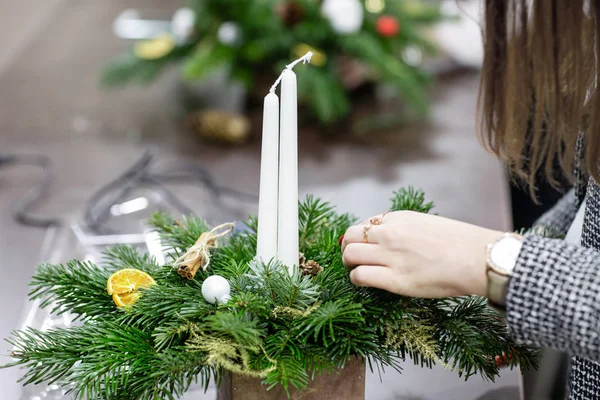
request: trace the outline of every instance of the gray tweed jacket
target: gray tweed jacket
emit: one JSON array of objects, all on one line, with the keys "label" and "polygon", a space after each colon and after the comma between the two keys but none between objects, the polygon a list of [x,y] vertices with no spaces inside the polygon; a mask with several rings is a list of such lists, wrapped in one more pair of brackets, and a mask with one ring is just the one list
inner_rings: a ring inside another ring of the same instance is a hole
[{"label": "gray tweed jacket", "polygon": [[[588,177],[583,168],[580,156],[575,165],[575,187],[565,195],[561,201],[538,221],[536,225],[555,229],[566,233],[584,199],[586,203],[582,233],[581,246],[570,244],[561,240],[527,236],[520,254],[508,289],[507,306],[507,321],[517,342],[566,351],[572,355],[569,400],[600,399],[600,185]],[[578,141],[578,154],[583,154],[582,141]]]}]

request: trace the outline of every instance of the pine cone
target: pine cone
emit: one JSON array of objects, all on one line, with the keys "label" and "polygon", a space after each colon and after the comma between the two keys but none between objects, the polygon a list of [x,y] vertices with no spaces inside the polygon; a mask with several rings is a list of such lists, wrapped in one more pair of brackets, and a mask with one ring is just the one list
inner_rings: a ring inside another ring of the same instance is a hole
[{"label": "pine cone", "polygon": [[303,275],[307,276],[308,275],[315,276],[319,273],[323,271],[323,267],[321,267],[318,263],[313,260],[309,260],[299,266],[301,270]]},{"label": "pine cone", "polygon": [[205,139],[233,144],[239,144],[245,141],[249,137],[250,131],[250,123],[248,118],[244,116],[226,111],[216,110],[197,111],[189,115],[188,122],[192,129],[196,131],[198,135]]},{"label": "pine cone", "polygon": [[306,260],[306,258],[304,254],[303,253],[299,253],[299,264],[297,264],[301,266],[305,264]]}]

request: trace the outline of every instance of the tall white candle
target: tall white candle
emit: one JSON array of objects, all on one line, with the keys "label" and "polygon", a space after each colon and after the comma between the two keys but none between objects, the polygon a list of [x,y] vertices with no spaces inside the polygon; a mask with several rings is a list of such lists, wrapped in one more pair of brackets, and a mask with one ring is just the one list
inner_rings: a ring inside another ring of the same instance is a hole
[{"label": "tall white candle", "polygon": [[277,257],[278,190],[279,168],[279,97],[272,91],[264,98],[262,142],[260,180],[258,220],[257,241],[257,256],[266,263]]},{"label": "tall white candle", "polygon": [[277,255],[279,260],[290,269],[291,274],[299,261],[298,203],[298,130],[297,107],[297,83],[295,74],[289,66],[283,73],[281,79],[281,107],[280,130],[279,185],[278,251]]}]

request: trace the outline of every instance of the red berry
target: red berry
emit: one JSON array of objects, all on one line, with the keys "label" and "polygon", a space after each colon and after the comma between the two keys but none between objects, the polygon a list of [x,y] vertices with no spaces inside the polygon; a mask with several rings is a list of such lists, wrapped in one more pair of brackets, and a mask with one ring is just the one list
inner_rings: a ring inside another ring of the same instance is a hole
[{"label": "red berry", "polygon": [[342,235],[339,239],[339,244],[341,247],[344,237],[344,235]]},{"label": "red berry", "polygon": [[399,33],[400,29],[400,25],[396,18],[392,16],[382,16],[377,19],[377,32],[382,36],[388,38],[395,37]]}]

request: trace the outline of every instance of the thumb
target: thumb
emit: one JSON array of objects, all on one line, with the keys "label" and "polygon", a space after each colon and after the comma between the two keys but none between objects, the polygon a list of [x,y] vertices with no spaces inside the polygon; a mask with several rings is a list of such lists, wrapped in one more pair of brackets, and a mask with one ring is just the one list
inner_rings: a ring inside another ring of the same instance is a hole
[{"label": "thumb", "polygon": [[396,284],[395,283],[396,277],[394,273],[390,268],[382,266],[372,266],[362,265],[353,269],[350,273],[350,278],[353,284],[357,286],[373,287],[393,292],[397,292]]}]

